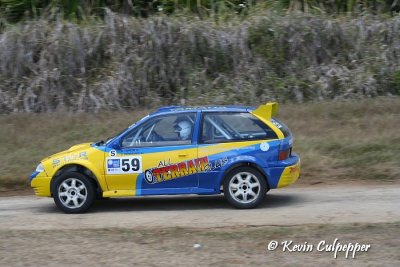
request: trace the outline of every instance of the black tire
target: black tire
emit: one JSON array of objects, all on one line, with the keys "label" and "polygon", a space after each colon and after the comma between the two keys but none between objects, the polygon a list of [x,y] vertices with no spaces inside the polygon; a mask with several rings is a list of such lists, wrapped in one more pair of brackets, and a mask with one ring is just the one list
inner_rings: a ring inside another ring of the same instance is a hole
[{"label": "black tire", "polygon": [[[95,190],[96,195],[95,200],[100,200],[98,201],[107,200],[111,198],[109,197],[103,197],[103,193],[101,189],[96,185],[98,184],[95,184],[95,188],[96,186],[97,190]],[[91,181],[93,181],[92,179]]]},{"label": "black tire", "polygon": [[254,208],[261,204],[264,200],[266,195],[267,189],[267,185],[265,177],[260,172],[253,168],[249,167],[238,167],[227,174],[224,180],[223,187],[224,196],[230,204],[237,208],[242,209],[247,209]]},{"label": "black tire", "polygon": [[99,193],[98,191],[95,199],[95,200],[99,201],[103,201],[108,200],[111,198],[109,197],[103,197],[101,192]]},{"label": "black tire", "polygon": [[94,183],[91,179],[82,174],[78,172],[74,172],[70,171],[62,174],[54,179],[51,186],[51,190],[55,204],[63,211],[70,214],[75,213],[82,213],[88,210],[92,205],[96,197],[96,191]]}]

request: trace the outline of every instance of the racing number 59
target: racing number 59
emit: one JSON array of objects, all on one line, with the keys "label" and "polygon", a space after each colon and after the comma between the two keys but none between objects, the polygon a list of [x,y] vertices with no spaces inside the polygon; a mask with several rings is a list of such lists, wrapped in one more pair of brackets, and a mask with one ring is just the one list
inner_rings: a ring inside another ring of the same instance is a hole
[{"label": "racing number 59", "polygon": [[135,158],[131,159],[122,159],[122,164],[121,162],[122,167],[122,171],[127,172],[131,170],[134,171],[138,171],[140,168],[140,163],[139,159]]}]

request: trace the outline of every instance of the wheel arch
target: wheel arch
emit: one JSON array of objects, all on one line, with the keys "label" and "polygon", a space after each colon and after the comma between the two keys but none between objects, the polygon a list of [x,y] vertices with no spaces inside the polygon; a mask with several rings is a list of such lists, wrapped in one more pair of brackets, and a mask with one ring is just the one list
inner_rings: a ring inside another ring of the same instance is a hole
[{"label": "wheel arch", "polygon": [[254,169],[261,173],[264,177],[266,182],[267,187],[267,191],[269,191],[270,187],[267,174],[265,173],[264,169],[257,164],[257,163],[249,161],[239,161],[241,162],[236,162],[230,165],[223,173],[220,180],[220,188],[224,187],[223,186],[224,181],[229,173],[238,168],[243,167],[249,167]]},{"label": "wheel arch", "polygon": [[[53,180],[54,182],[55,178],[69,171],[81,173],[82,174],[89,178],[94,184],[98,193],[102,193],[103,191],[98,179],[94,173],[93,171],[83,165],[75,163],[70,163],[72,164],[67,164],[58,169],[52,177],[50,185],[50,189],[52,188]],[[53,194],[53,192],[50,193]]]}]

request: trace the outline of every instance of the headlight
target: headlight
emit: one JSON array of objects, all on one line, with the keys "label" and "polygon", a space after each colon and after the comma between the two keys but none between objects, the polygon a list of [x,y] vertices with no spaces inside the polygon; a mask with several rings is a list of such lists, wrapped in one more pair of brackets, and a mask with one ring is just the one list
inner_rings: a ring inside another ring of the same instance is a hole
[{"label": "headlight", "polygon": [[36,170],[35,171],[40,173],[41,172],[45,171],[44,170],[44,168],[41,162],[36,168]]}]

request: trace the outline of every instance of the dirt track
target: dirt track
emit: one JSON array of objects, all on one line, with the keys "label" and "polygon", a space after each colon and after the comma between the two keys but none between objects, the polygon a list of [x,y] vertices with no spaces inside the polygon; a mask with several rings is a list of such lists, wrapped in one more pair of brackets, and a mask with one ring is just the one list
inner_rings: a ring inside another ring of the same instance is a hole
[{"label": "dirt track", "polygon": [[89,214],[69,215],[61,213],[50,198],[38,198],[33,196],[11,197],[0,197],[0,230],[24,230],[29,229],[36,230],[59,229],[91,229],[117,227],[122,228],[153,228],[186,227],[196,228],[241,226],[284,225],[354,223],[375,223],[400,221],[400,185],[391,186],[341,186],[301,188],[297,187],[269,191],[265,202],[260,208],[251,210],[237,210],[230,207],[222,196],[160,197],[153,197],[122,199],[111,199],[98,202]]},{"label": "dirt track", "polygon": [[[90,213],[75,215],[62,214],[55,206],[52,199],[38,198],[32,196],[0,197],[0,266],[195,266],[280,266],[400,266],[400,257],[398,253],[400,246],[400,206],[399,202],[400,190],[399,185],[374,187],[370,185],[366,186],[294,187],[269,192],[265,202],[260,208],[251,210],[237,210],[230,207],[222,196],[195,197],[163,197],[120,199],[99,201]],[[331,243],[338,238],[342,244],[353,243],[371,244],[371,251],[357,254],[355,259],[346,259],[343,251],[336,260],[332,253],[325,252],[295,253],[283,252],[281,248],[274,251],[267,251],[267,244],[272,240],[282,241],[292,240],[296,243],[318,244],[321,240]],[[196,243],[201,244],[200,250],[193,247]]]}]

